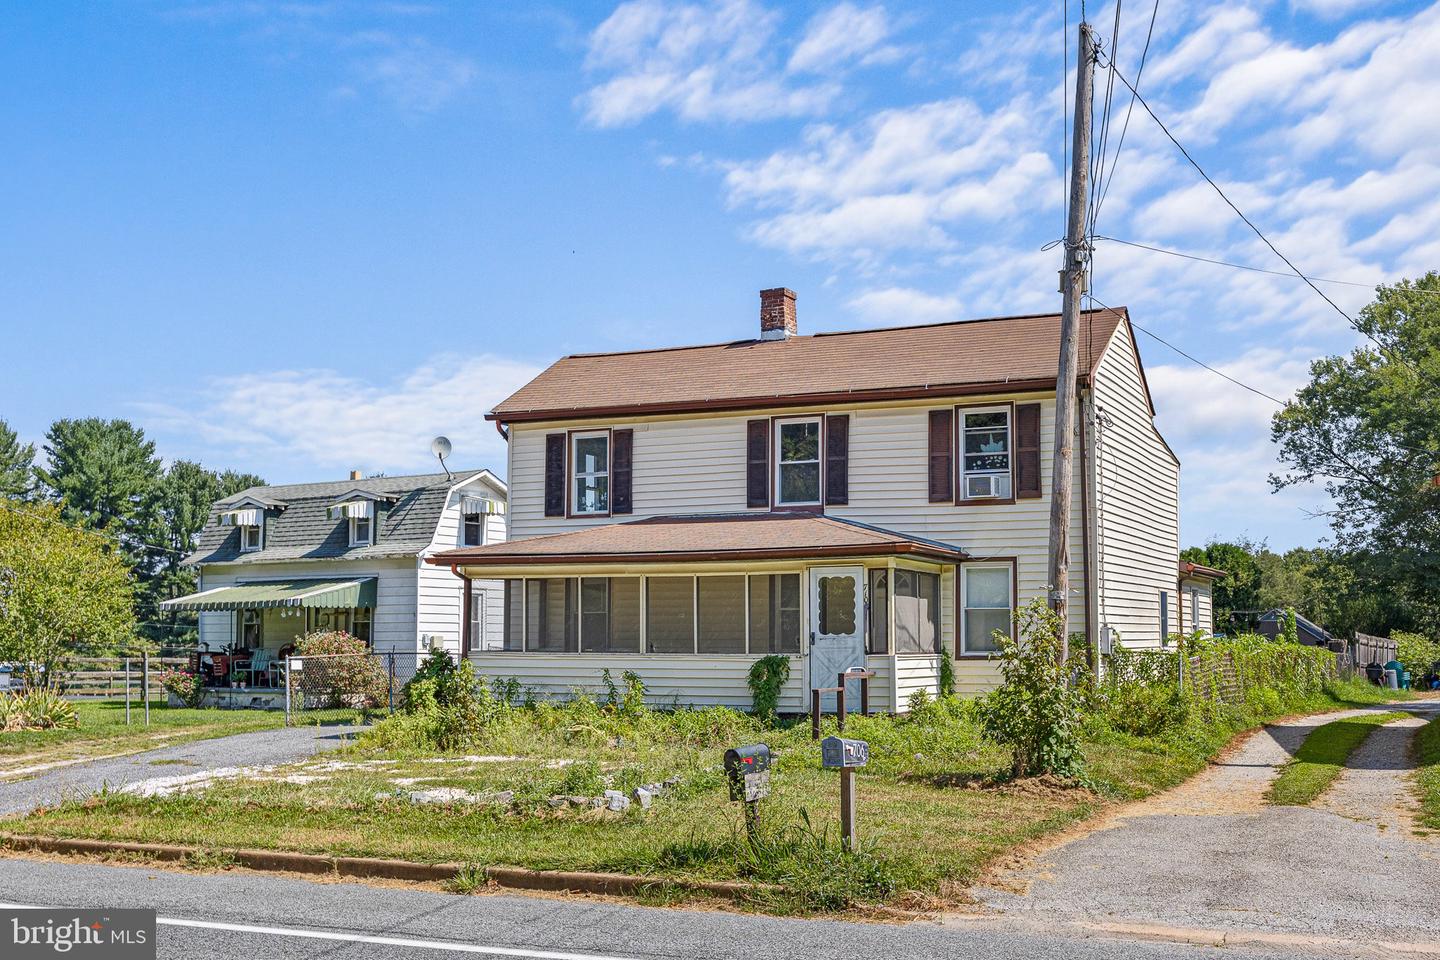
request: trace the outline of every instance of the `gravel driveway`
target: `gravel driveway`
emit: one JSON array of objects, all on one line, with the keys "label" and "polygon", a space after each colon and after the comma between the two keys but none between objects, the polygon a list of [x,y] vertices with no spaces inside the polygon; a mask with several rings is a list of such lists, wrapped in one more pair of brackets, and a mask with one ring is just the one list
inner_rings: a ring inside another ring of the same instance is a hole
[{"label": "gravel driveway", "polygon": [[1407,774],[1410,738],[1440,707],[1440,701],[1422,701],[1398,706],[1416,715],[1379,728],[1354,755],[1333,788],[1312,807],[1268,807],[1262,798],[1279,767],[1317,725],[1362,711],[1348,711],[1278,724],[1256,733],[1220,762],[1179,788],[1128,807],[1095,830],[1036,856],[1030,862],[975,893],[984,905],[1016,921],[1057,922],[1093,929],[1126,927],[1153,929],[1160,937],[1188,931],[1229,932],[1262,931],[1298,939],[1435,944],[1436,934],[1435,891],[1440,889],[1440,840],[1414,835]]},{"label": "gravel driveway", "polygon": [[0,815],[24,814],[39,806],[50,806],[69,798],[86,795],[105,787],[143,789],[153,780],[158,787],[177,778],[197,777],[230,769],[262,767],[291,762],[345,745],[362,727],[291,727],[252,732],[189,742],[182,745],[60,767],[38,773],[33,778],[0,783]]}]

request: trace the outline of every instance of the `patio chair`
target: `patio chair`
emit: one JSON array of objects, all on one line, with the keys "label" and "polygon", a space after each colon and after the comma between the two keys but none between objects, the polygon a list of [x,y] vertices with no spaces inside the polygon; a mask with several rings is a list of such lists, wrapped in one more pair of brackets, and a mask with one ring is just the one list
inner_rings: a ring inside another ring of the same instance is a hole
[{"label": "patio chair", "polygon": [[274,686],[276,662],[274,655],[269,650],[259,649],[254,652],[250,660],[250,666],[251,682],[253,686],[259,686],[262,675],[266,686]]}]

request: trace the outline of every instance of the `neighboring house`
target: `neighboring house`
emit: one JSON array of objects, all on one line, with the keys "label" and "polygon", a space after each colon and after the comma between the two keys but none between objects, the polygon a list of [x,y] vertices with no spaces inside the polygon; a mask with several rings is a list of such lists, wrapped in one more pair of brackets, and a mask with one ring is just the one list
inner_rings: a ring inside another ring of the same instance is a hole
[{"label": "neighboring house", "polygon": [[[1326,630],[1304,617],[1296,614],[1297,637],[1301,644],[1328,647],[1335,638]],[[1256,625],[1258,633],[1270,639],[1277,639],[1282,633],[1286,611],[1276,608],[1265,612],[1258,619]]]},{"label": "neighboring house", "polygon": [[1227,572],[1182,560],[1178,564],[1178,594],[1179,602],[1177,632],[1182,636],[1191,634],[1198,630],[1207,635],[1213,635],[1215,630],[1213,599],[1213,584],[1226,576]]},{"label": "neighboring house", "polygon": [[[997,683],[994,630],[1011,630],[1012,609],[1045,595],[1059,317],[1038,315],[806,336],[799,335],[793,291],[762,290],[759,337],[731,343],[569,357],[559,360],[489,413],[509,442],[510,539],[506,544],[445,552],[429,559],[473,577],[504,580],[503,647],[471,658],[482,674],[512,677],[547,694],[602,687],[602,670],[637,672],[657,701],[748,706],[747,672],[758,657],[776,653],[792,658],[781,709],[804,710],[810,688],[834,685],[838,671],[866,665],[875,671],[870,701],[883,709],[902,709],[914,690],[937,690],[941,650],[955,655],[958,690],[978,694]],[[1107,626],[1131,648],[1158,647],[1166,630],[1161,612],[1176,608],[1179,463],[1154,426],[1151,398],[1125,310],[1083,313],[1078,345],[1080,405],[1074,455],[1070,629],[1094,637]]]},{"label": "neighboring house", "polygon": [[487,470],[458,473],[361,479],[358,472],[339,482],[253,487],[216,503],[193,554],[184,561],[199,568],[198,592],[161,604],[163,610],[199,610],[200,646],[204,651],[263,650],[273,656],[289,649],[298,635],[314,630],[343,630],[363,639],[376,651],[422,653],[439,644],[458,654],[467,637],[472,649],[500,648],[502,623],[499,582],[473,582],[467,621],[464,580],[423,560],[438,551],[503,543],[506,538],[506,485]]}]

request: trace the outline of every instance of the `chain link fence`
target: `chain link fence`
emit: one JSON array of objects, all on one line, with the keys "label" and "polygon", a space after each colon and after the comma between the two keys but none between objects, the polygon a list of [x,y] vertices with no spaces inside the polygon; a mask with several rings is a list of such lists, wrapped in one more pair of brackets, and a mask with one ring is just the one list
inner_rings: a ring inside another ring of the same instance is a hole
[{"label": "chain link fence", "polygon": [[282,680],[286,725],[334,724],[356,722],[393,713],[400,706],[403,689],[428,653],[410,651],[287,657],[284,663]]}]

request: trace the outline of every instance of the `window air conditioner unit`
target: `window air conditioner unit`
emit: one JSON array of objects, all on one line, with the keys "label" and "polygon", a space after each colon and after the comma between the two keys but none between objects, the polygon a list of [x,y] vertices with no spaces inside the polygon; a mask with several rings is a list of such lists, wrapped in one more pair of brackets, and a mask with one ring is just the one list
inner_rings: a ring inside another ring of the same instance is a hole
[{"label": "window air conditioner unit", "polygon": [[966,476],[966,484],[965,495],[967,499],[974,499],[995,498],[999,497],[1000,476],[992,475]]}]

